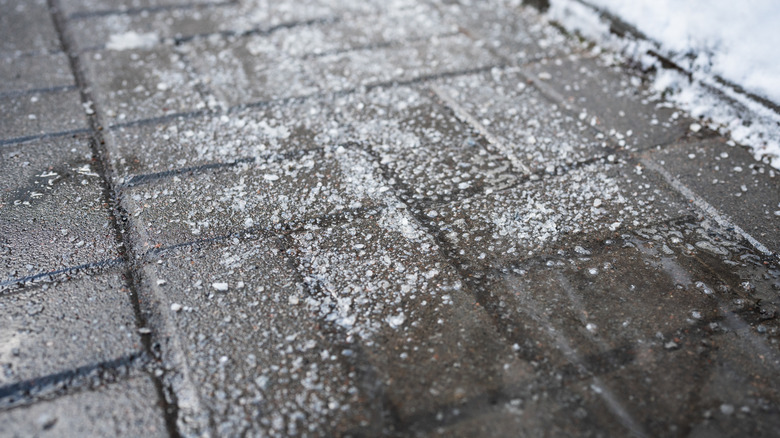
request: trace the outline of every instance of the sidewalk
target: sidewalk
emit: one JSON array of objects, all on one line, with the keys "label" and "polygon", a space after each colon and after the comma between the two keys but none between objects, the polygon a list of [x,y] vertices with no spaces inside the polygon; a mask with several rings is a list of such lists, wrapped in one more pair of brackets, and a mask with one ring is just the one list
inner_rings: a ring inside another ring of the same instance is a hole
[{"label": "sidewalk", "polygon": [[645,75],[561,32],[532,9],[510,0],[353,1],[177,0],[0,0],[0,335],[0,436],[774,436],[780,425],[780,178],[777,171],[647,91]]}]

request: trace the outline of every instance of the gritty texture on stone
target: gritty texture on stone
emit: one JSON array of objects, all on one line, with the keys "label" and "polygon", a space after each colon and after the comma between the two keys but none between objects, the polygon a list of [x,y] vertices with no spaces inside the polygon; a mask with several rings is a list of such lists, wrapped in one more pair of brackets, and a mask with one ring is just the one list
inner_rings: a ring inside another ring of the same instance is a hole
[{"label": "gritty texture on stone", "polygon": [[777,172],[648,89],[648,74],[624,63],[620,57],[571,36],[519,0],[464,1],[78,0],[0,2],[0,187],[0,429],[8,435],[249,436],[774,436],[780,416],[780,268],[776,257],[780,203]]}]

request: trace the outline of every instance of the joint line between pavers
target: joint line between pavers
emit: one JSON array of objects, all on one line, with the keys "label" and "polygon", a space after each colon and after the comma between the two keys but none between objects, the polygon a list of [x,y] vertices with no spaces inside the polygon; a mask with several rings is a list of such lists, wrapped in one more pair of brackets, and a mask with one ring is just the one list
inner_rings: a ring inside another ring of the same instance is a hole
[{"label": "joint line between pavers", "polygon": [[87,133],[91,132],[89,128],[80,128],[78,129],[49,133],[19,137],[7,139],[0,139],[0,146],[13,145],[38,140],[42,140],[52,138],[56,138],[70,135],[74,135]]},{"label": "joint line between pavers", "polygon": [[26,90],[16,90],[4,92],[0,92],[0,98],[9,98],[25,96],[33,94],[47,94],[63,92],[67,92],[77,90],[76,85],[63,85],[59,86],[49,87],[30,89]]},{"label": "joint line between pavers", "polygon": [[225,1],[193,2],[184,2],[177,4],[132,8],[122,9],[107,9],[92,11],[75,12],[66,17],[70,20],[81,20],[116,15],[137,15],[145,13],[151,13],[176,10],[185,10],[189,9],[228,6],[237,4],[238,0],[229,0]]},{"label": "joint line between pavers", "polygon": [[[90,375],[95,371],[118,371],[129,375],[134,371],[142,370],[148,361],[148,357],[142,350],[110,360],[82,366],[77,368],[47,375],[0,387],[0,411],[33,404],[41,400],[52,399],[62,395],[76,393],[93,386]],[[111,379],[107,380],[99,379],[101,385],[115,383]],[[32,390],[36,390],[34,394],[30,394]],[[125,376],[129,378],[133,376]]]},{"label": "joint line between pavers", "polygon": [[207,245],[233,238],[251,240],[266,239],[274,237],[285,236],[305,231],[304,226],[311,223],[321,225],[325,223],[337,225],[350,222],[354,217],[367,218],[384,210],[384,206],[362,207],[354,209],[349,209],[335,213],[318,216],[306,221],[288,221],[264,227],[252,227],[235,231],[228,231],[222,234],[174,244],[152,248],[143,253],[139,257],[142,262],[148,262],[151,257],[181,248],[198,246],[202,244]]},{"label": "joint line between pavers", "polygon": [[434,35],[422,36],[398,40],[380,42],[340,49],[315,53],[307,53],[300,56],[300,59],[304,59],[319,58],[327,56],[344,54],[348,53],[387,48],[405,47],[403,46],[410,43],[415,43],[430,40],[434,38],[445,38],[454,37],[460,35],[460,32],[455,31],[453,32],[446,32]]},{"label": "joint line between pavers", "polygon": [[[93,113],[87,116],[91,132],[90,146],[97,159],[97,169],[102,181],[103,195],[108,202],[117,201],[113,205],[113,214],[111,219],[117,243],[124,245],[128,259],[126,266],[126,282],[129,298],[135,317],[136,328],[140,328],[147,326],[146,314],[141,310],[140,274],[132,258],[135,252],[134,243],[128,236],[127,225],[120,221],[119,217],[127,217],[119,200],[117,190],[112,184],[110,173],[112,169],[109,156],[102,133],[101,120],[101,110],[97,104]],[[52,20],[63,48],[67,54],[72,74],[79,89],[82,102],[95,102],[81,66],[79,56],[68,37],[66,20],[61,11],[60,0],[47,0]],[[164,396],[163,381],[157,376],[153,374],[152,379],[158,390],[158,401],[162,408],[167,432],[174,437],[179,435],[176,423],[179,411],[179,405],[172,403]],[[197,405],[196,410],[200,411],[200,400],[185,363],[185,369],[181,371],[183,375],[185,388],[194,393],[193,404]],[[142,336],[141,340],[145,352],[151,357],[155,357],[151,336]],[[182,346],[175,342],[173,355],[182,356]],[[162,321],[166,329],[173,329],[169,321]]]},{"label": "joint line between pavers", "polygon": [[733,229],[744,238],[759,251],[765,255],[780,260],[780,254],[775,253],[743,229],[729,220],[725,215],[674,177],[665,169],[650,158],[643,157],[639,159],[645,166],[659,174],[674,188],[684,196],[692,201],[695,206],[715,220],[718,224],[727,229]]},{"label": "joint line between pavers", "polygon": [[441,100],[455,112],[456,116],[471,126],[487,139],[489,143],[505,155],[516,170],[527,176],[533,172],[522,162],[519,159],[509,147],[474,117],[461,105],[457,102],[445,91],[440,87],[433,84],[430,88]]},{"label": "joint line between pavers", "polygon": [[74,272],[85,269],[96,268],[103,268],[123,265],[127,260],[123,257],[118,257],[116,258],[103,260],[60,269],[52,271],[39,273],[19,278],[13,278],[6,280],[0,282],[0,296],[4,295],[2,288],[13,285],[25,283],[48,277]]},{"label": "joint line between pavers", "polygon": [[141,126],[169,121],[170,120],[179,119],[188,120],[214,112],[207,110],[196,110],[187,112],[174,113],[161,116],[144,119],[134,120],[134,121],[111,124],[107,127],[110,129],[115,129],[129,127]]},{"label": "joint line between pavers", "polygon": [[[269,163],[289,161],[306,154],[313,153],[315,154],[324,152],[325,147],[315,147],[306,149],[298,149],[282,153],[276,152],[268,153],[255,157],[242,157],[226,162],[205,163],[200,165],[173,169],[164,171],[145,174],[133,175],[125,178],[117,185],[117,189],[121,189],[139,186],[153,181],[164,180],[176,176],[210,170],[234,167],[241,164],[250,163],[261,161]],[[350,147],[350,142],[337,145],[339,146]]]},{"label": "joint line between pavers", "polygon": [[[338,22],[341,17],[333,16],[324,16],[307,20],[286,22],[264,28],[258,27],[242,31],[232,31],[228,30],[202,33],[176,37],[172,37],[166,40],[173,42],[177,46],[192,41],[202,39],[206,39],[210,37],[219,36],[225,39],[233,37],[242,38],[255,35],[262,36],[268,36],[278,31],[298,27],[303,27],[321,23]],[[106,44],[90,46],[81,48],[78,52],[83,54],[97,51],[106,50]]]}]

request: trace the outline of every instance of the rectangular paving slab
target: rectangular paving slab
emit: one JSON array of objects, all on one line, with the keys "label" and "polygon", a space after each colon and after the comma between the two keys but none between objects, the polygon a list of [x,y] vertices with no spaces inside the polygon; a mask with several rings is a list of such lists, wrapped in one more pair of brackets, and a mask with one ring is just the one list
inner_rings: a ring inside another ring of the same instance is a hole
[{"label": "rectangular paving slab", "polygon": [[39,379],[43,385],[54,385],[90,372],[106,363],[128,364],[143,348],[135,328],[135,319],[126,282],[116,268],[102,272],[94,270],[73,274],[68,281],[48,283],[5,292],[0,296],[0,308],[5,319],[0,331],[2,343],[0,350],[0,386],[4,394],[2,404],[11,404],[27,397],[29,390],[40,391],[47,388],[35,388],[34,380]]},{"label": "rectangular paving slab", "polygon": [[546,23],[538,11],[515,0],[492,0],[475,2],[466,0],[437,0],[433,2],[439,7],[447,17],[458,24],[461,31],[474,38],[475,43],[490,49],[514,64],[521,64],[541,58],[562,56],[580,49],[577,41],[565,35],[558,29]]},{"label": "rectangular paving slab", "polygon": [[320,90],[331,92],[396,82],[413,81],[417,79],[438,75],[450,74],[461,71],[483,68],[499,64],[500,61],[484,49],[474,46],[466,36],[458,34],[449,36],[437,37],[395,46],[351,51],[312,58],[304,67],[307,73],[316,83]]},{"label": "rectangular paving slab", "polygon": [[246,160],[264,159],[309,151],[318,148],[335,147],[349,139],[346,135],[348,127],[339,123],[333,114],[329,104],[317,99],[269,105],[226,114],[208,114],[192,117],[182,117],[155,123],[118,127],[105,134],[113,164],[120,182],[130,184],[146,179],[158,177],[161,172],[177,172],[202,166]]},{"label": "rectangular paving slab", "polygon": [[610,154],[614,150],[603,135],[562,108],[559,103],[551,101],[529,84],[526,78],[516,69],[496,69],[489,72],[443,79],[433,87],[437,95],[454,109],[458,116],[469,121],[483,131],[490,134],[490,139],[496,139],[494,147],[498,148],[510,158],[519,162],[533,172],[554,173],[555,169]]},{"label": "rectangular paving slab", "polygon": [[123,205],[131,217],[140,243],[139,250],[146,251],[156,246],[165,246],[256,230],[286,230],[322,220],[329,220],[328,216],[351,215],[355,210],[379,207],[385,204],[388,188],[375,169],[374,162],[363,151],[340,148],[313,151],[287,158],[272,158],[179,176],[130,187],[122,191]]},{"label": "rectangular paving slab", "polygon": [[173,369],[167,377],[177,392],[181,415],[179,423],[184,434],[209,433],[221,436],[253,435],[282,436],[305,434],[333,436],[354,433],[378,435],[381,425],[381,406],[372,393],[375,383],[370,375],[363,375],[361,359],[353,356],[344,336],[314,315],[307,304],[306,293],[285,251],[284,243],[275,238],[253,238],[247,240],[230,239],[223,242],[186,247],[160,254],[155,263],[148,264],[142,269],[145,304],[152,313],[151,324],[163,347],[165,363]]},{"label": "rectangular paving slab", "polygon": [[462,282],[453,268],[440,257],[437,246],[405,209],[388,209],[371,218],[320,227],[311,227],[292,236],[297,247],[299,266],[312,294],[307,301],[320,318],[340,326],[359,343],[365,358],[376,371],[396,421],[395,428],[405,428],[423,418],[434,419],[440,410],[456,407],[469,399],[487,396],[523,379],[530,370],[530,365],[516,359],[511,349],[494,330],[487,316],[464,289]]},{"label": "rectangular paving slab", "polygon": [[231,39],[210,38],[195,41],[186,45],[182,49],[202,79],[212,91],[224,107],[231,107],[240,104],[254,103],[310,95],[319,90],[303,71],[300,59],[289,56],[274,43],[273,34],[271,38],[264,35],[253,35],[245,38]]},{"label": "rectangular paving slab", "polygon": [[205,104],[197,89],[197,81],[191,77],[181,56],[170,47],[160,46],[155,48],[143,49],[111,50],[89,53],[79,57],[96,101],[96,107],[103,114],[108,125],[195,111],[205,109]]},{"label": "rectangular paving slab", "polygon": [[660,185],[660,177],[645,170],[636,163],[602,161],[586,165],[557,177],[548,177],[492,194],[476,196],[452,204],[424,206],[422,213],[431,226],[437,227],[455,257],[462,260],[464,268],[480,270],[480,266],[505,266],[529,256],[554,251],[562,245],[581,238],[594,239],[604,238],[620,230],[631,229],[692,214],[685,201],[674,192]]},{"label": "rectangular paving slab", "polygon": [[151,380],[146,377],[138,377],[127,381],[117,382],[95,391],[86,391],[80,392],[49,401],[0,413],[0,422],[3,426],[3,436],[18,438],[35,436],[40,437],[72,436],[163,437],[168,436],[163,414],[157,402],[157,392]]},{"label": "rectangular paving slab", "polygon": [[19,92],[35,90],[51,90],[75,86],[75,81],[72,74],[67,56],[63,52],[36,56],[21,56],[4,58],[0,66],[0,77],[4,78],[0,86],[0,94],[9,93],[15,94]]},{"label": "rectangular paving slab", "polygon": [[86,114],[78,91],[73,89],[67,89],[62,91],[52,92],[39,92],[28,94],[0,96],[0,111],[4,115],[0,122],[0,142],[7,142],[32,137],[66,132],[83,131],[87,128]]},{"label": "rectangular paving slab", "polygon": [[619,145],[641,150],[673,142],[685,138],[689,133],[689,125],[694,121],[669,104],[664,102],[648,88],[639,72],[632,72],[611,55],[590,56],[579,54],[552,60],[547,60],[527,65],[524,71],[533,78],[542,91],[559,100],[561,105],[570,105],[580,119],[599,129]]},{"label": "rectangular paving slab", "polygon": [[111,213],[104,196],[101,178],[97,175],[92,153],[86,138],[59,137],[33,142],[2,146],[0,150],[0,245],[0,282],[6,282],[81,265],[116,259],[119,255],[114,229],[110,217]]},{"label": "rectangular paving slab", "polygon": [[371,151],[383,167],[386,178],[391,179],[402,189],[401,197],[421,202],[446,201],[459,196],[490,190],[498,190],[516,183],[522,170],[513,168],[513,163],[488,143],[480,133],[462,121],[448,108],[440,104],[428,89],[421,87],[400,87],[396,88],[378,88],[366,93],[355,93],[339,98],[334,106],[346,124],[352,127],[349,134],[354,141]]},{"label": "rectangular paving slab", "polygon": [[295,56],[319,55],[329,53],[408,42],[438,36],[443,36],[457,32],[457,27],[445,19],[431,6],[424,4],[415,4],[408,7],[397,8],[390,5],[379,12],[367,13],[363,11],[348,13],[329,20],[306,26],[298,26],[278,30],[272,37],[286,53]]},{"label": "rectangular paving slab", "polygon": [[0,1],[0,26],[3,30],[3,37],[0,43],[0,53],[7,54],[30,53],[44,54],[61,50],[59,38],[53,24],[46,0],[33,0],[21,2],[10,0]]}]

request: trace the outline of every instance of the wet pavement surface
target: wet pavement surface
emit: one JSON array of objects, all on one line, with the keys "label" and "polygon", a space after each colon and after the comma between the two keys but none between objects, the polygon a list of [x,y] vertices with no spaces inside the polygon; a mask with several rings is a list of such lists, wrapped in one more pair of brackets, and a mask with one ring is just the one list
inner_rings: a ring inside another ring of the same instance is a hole
[{"label": "wet pavement surface", "polygon": [[569,35],[518,1],[329,1],[0,0],[0,318],[0,436],[775,436],[780,428],[780,179],[779,172],[649,92],[647,74]]}]

